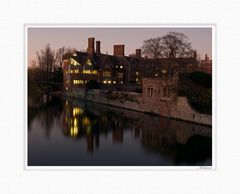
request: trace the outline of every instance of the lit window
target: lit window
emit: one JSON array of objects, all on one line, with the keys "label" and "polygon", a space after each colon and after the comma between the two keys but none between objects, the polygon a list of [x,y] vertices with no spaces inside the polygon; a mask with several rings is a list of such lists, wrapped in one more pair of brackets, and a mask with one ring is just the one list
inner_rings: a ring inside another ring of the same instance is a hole
[{"label": "lit window", "polygon": [[83,70],[83,74],[97,74],[97,70]]},{"label": "lit window", "polygon": [[121,64],[120,66],[121,70],[123,67]]},{"label": "lit window", "polygon": [[78,66],[76,65],[80,65],[77,61],[71,58],[71,62],[70,60],[71,65]]},{"label": "lit window", "polygon": [[136,72],[136,75],[139,75],[139,72]]},{"label": "lit window", "polygon": [[80,84],[84,84],[84,81],[82,80],[73,80],[73,84],[75,85]]},{"label": "lit window", "polygon": [[136,82],[140,81],[138,80],[140,79],[136,78]]},{"label": "lit window", "polygon": [[77,69],[76,68],[75,73],[79,73],[79,70]]},{"label": "lit window", "polygon": [[108,83],[111,84],[111,80],[109,80]]},{"label": "lit window", "polygon": [[122,84],[123,84],[123,81],[119,82]]},{"label": "lit window", "polygon": [[155,73],[155,77],[159,76],[157,75],[159,74]]},{"label": "lit window", "polygon": [[113,81],[113,84],[116,84],[116,81]]},{"label": "lit window", "polygon": [[73,74],[73,70],[71,70],[71,74]]},{"label": "lit window", "polygon": [[106,84],[107,82],[108,81],[104,80],[103,83]]},{"label": "lit window", "polygon": [[68,90],[68,87],[66,87],[66,90]]},{"label": "lit window", "polygon": [[86,63],[87,63],[87,65],[91,66],[92,64],[89,58]]}]

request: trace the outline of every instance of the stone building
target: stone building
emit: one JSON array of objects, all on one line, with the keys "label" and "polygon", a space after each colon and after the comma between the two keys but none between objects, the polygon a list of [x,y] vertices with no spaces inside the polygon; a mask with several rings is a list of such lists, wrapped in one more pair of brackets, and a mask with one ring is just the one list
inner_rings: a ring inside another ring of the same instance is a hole
[{"label": "stone building", "polygon": [[206,53],[205,55],[205,59],[200,61],[200,65],[202,69],[202,71],[208,73],[208,74],[212,74],[212,59],[211,61],[207,55]]},{"label": "stone building", "polygon": [[[88,47],[86,52],[75,51],[69,54],[69,53],[64,56],[62,65],[63,69],[63,82],[64,90],[71,90],[74,88],[84,88],[89,80],[96,80],[99,84],[107,86],[121,86],[126,87],[131,84],[139,85],[140,87],[143,78],[161,78],[168,69],[166,68],[169,66],[169,62],[167,58],[163,58],[157,60],[144,57],[141,56],[141,49],[136,49],[135,55],[131,56],[125,56],[125,45],[121,44],[113,45],[113,55],[105,54],[101,53],[101,42],[96,40],[96,50],[95,47],[95,39],[96,38],[92,37],[88,39]],[[176,68],[182,72],[187,71],[185,72],[194,71],[198,66],[198,62],[196,59],[196,50],[191,57],[187,58],[178,58],[173,66],[176,70]]]}]

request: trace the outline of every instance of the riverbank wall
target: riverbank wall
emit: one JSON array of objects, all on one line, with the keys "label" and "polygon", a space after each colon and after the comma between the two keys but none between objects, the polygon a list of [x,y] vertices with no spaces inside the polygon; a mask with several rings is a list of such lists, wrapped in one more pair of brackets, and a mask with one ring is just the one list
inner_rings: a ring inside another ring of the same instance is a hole
[{"label": "riverbank wall", "polygon": [[146,113],[159,115],[168,118],[176,119],[195,123],[207,125],[212,126],[212,116],[210,115],[200,113],[193,109],[190,105],[186,97],[181,97],[160,99],[158,98],[150,100],[140,93],[130,92],[125,92],[102,90],[94,89],[86,91],[83,89],[78,88],[71,91],[63,93],[64,95],[81,99],[85,99],[89,101],[105,104],[118,107],[129,109]]}]

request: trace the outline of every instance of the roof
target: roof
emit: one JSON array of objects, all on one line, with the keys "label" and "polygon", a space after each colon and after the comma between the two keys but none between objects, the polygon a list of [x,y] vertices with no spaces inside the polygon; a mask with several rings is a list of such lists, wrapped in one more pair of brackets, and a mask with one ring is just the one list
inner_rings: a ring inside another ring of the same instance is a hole
[{"label": "roof", "polygon": [[[88,60],[91,60],[93,67],[97,69],[103,67],[103,65],[107,64],[115,66],[116,65],[125,65],[123,66],[129,65],[134,66],[140,64],[141,64],[146,67],[154,67],[157,65],[166,64],[170,63],[168,58],[162,58],[157,60],[150,58],[140,58],[133,56],[117,56],[105,54],[100,54],[94,53],[94,55],[92,56],[85,52],[75,51],[75,55],[71,53],[72,54],[67,53],[69,54],[64,55],[64,57],[70,57],[72,58],[81,64],[86,64]],[[198,64],[197,60],[193,58],[177,58],[176,61],[179,65],[183,66],[189,64]]]}]

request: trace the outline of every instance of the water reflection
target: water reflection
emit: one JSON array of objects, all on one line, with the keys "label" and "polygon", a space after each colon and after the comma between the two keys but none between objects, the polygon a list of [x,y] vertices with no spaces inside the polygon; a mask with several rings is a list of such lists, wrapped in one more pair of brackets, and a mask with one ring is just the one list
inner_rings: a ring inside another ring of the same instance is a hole
[{"label": "water reflection", "polygon": [[[211,165],[212,147],[211,128],[204,126],[162,118],[157,116],[152,116],[138,112],[118,108],[94,103],[71,99],[62,99],[51,97],[36,109],[29,105],[29,112],[28,159],[29,165],[157,165]],[[44,143],[47,138],[50,143]],[[41,136],[42,131],[46,136]],[[52,135],[50,131],[54,131]]]}]

